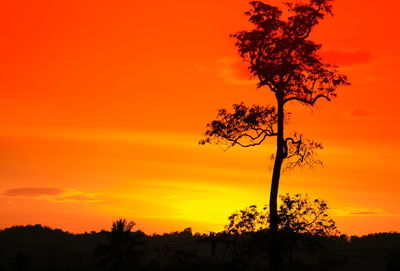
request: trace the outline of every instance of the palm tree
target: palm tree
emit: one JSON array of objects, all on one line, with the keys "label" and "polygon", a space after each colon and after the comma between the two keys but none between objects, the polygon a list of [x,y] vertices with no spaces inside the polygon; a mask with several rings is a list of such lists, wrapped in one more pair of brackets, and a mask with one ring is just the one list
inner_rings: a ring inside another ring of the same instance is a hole
[{"label": "palm tree", "polygon": [[133,221],[128,221],[125,219],[119,219],[113,222],[111,232],[105,232],[106,236],[110,243],[106,245],[102,244],[97,246],[95,250],[95,254],[98,259],[102,269],[107,270],[125,270],[129,267],[131,271],[134,265],[138,263],[139,260],[142,253],[134,249],[134,246],[140,243],[137,239],[137,235],[132,234],[131,230],[137,224]]}]

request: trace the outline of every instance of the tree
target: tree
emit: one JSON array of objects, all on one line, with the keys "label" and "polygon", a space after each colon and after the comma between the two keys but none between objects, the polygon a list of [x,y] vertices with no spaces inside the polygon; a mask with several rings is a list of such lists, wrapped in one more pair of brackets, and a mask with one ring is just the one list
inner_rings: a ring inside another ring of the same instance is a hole
[{"label": "tree", "polygon": [[97,245],[95,253],[100,262],[102,268],[106,270],[124,270],[130,267],[130,265],[136,263],[139,259],[142,253],[133,248],[141,242],[137,239],[141,237],[137,234],[130,232],[136,224],[134,221],[128,221],[125,219],[119,219],[113,222],[111,232],[105,232],[110,244],[106,245]]},{"label": "tree", "polygon": [[[336,225],[326,212],[329,209],[325,201],[321,199],[310,200],[307,196],[303,196],[299,194],[292,196],[290,194],[280,195],[281,203],[278,210],[279,221],[278,228],[280,232],[289,232],[295,234],[306,234],[314,236],[322,236],[335,235],[339,233],[336,229]],[[230,234],[240,234],[248,232],[255,232],[269,229],[271,225],[267,207],[265,206],[260,211],[256,205],[252,205],[244,209],[237,211],[228,217],[229,224],[225,226],[225,231]]]},{"label": "tree", "polygon": [[289,270],[292,270],[293,254],[299,238],[304,237],[308,237],[304,240],[310,241],[315,240],[319,237],[333,235],[337,235],[339,232],[334,221],[326,213],[328,207],[325,201],[318,199],[310,200],[306,197],[302,197],[298,194],[291,196],[288,194],[281,196],[282,203],[278,211],[279,219],[279,229],[286,238]]},{"label": "tree", "polygon": [[230,234],[242,234],[248,232],[255,232],[263,230],[270,228],[269,227],[268,215],[266,211],[266,206],[262,210],[258,210],[257,205],[252,205],[242,210],[238,211],[234,213],[228,217],[229,224],[225,226],[225,231]]},{"label": "tree", "polygon": [[251,30],[240,31],[232,35],[236,42],[240,56],[248,63],[251,74],[258,79],[257,88],[267,88],[274,94],[276,106],[265,106],[255,105],[249,108],[243,104],[237,104],[233,105],[234,113],[229,113],[226,109],[221,109],[218,114],[217,119],[208,124],[204,139],[199,144],[215,142],[220,143],[226,143],[230,146],[238,145],[244,147],[260,145],[269,137],[276,137],[276,147],[270,192],[269,209],[271,238],[270,247],[270,265],[272,270],[279,270],[279,240],[278,231],[279,219],[277,205],[280,178],[283,162],[290,168],[297,166],[314,164],[313,152],[323,146],[311,140],[304,140],[301,135],[296,135],[285,137],[285,124],[288,119],[288,114],[285,110],[285,105],[296,101],[307,106],[312,106],[322,98],[329,101],[336,96],[336,89],[340,86],[349,85],[346,76],[339,74],[335,66],[324,63],[318,52],[322,46],[309,39],[310,35],[315,26],[327,15],[332,15],[332,0],[305,0],[292,2],[284,2],[280,8],[258,1],[250,2],[251,10],[245,13],[255,28]]},{"label": "tree", "polygon": [[[302,237],[308,237],[304,240],[311,240],[320,237],[330,236],[338,234],[335,222],[329,216],[326,212],[329,208],[324,200],[318,199],[310,200],[307,196],[303,197],[299,194],[293,196],[287,195],[280,196],[281,202],[278,212],[279,222],[278,228],[280,233],[285,237],[289,266],[291,265],[293,256],[294,249],[297,245],[298,239]],[[255,204],[248,207],[234,213],[228,217],[229,224],[225,226],[225,231],[229,234],[238,234],[264,232],[269,229],[271,225],[267,206],[259,210]],[[284,252],[279,260],[282,262]]]}]

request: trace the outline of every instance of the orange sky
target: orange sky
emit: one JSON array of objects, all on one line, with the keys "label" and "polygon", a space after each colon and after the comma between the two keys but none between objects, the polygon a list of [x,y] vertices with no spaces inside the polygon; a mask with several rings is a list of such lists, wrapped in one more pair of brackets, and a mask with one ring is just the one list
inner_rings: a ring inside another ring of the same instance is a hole
[{"label": "orange sky", "polygon": [[[256,90],[237,54],[229,34],[246,27],[246,19],[242,14],[248,7],[247,1],[218,0],[186,1],[120,1],[52,1],[48,0],[28,1],[15,0],[4,3],[0,13],[0,53],[1,57],[0,78],[0,228],[18,224],[42,224],[75,232],[105,229],[117,218],[124,217],[135,220],[139,228],[147,233],[180,230],[190,225],[195,231],[222,230],[229,214],[254,203],[261,205],[266,203],[269,190],[272,143],[250,149],[234,149],[224,152],[220,146],[201,146],[197,144],[208,122],[214,118],[217,109],[238,102],[267,104],[274,101],[267,90]],[[334,7],[335,17],[326,19],[315,31],[313,38],[322,43],[325,59],[342,66],[341,71],[349,76],[352,86],[338,89],[339,97],[330,103],[323,101],[312,110],[299,106],[292,107],[293,116],[287,131],[297,130],[324,143],[325,149],[319,154],[324,163],[323,168],[297,170],[283,175],[280,192],[301,193],[326,199],[341,231],[350,234],[364,234],[370,232],[400,230],[400,218],[398,165],[400,110],[398,99],[400,47],[398,11],[400,3],[394,0],[369,1],[337,0]]]}]

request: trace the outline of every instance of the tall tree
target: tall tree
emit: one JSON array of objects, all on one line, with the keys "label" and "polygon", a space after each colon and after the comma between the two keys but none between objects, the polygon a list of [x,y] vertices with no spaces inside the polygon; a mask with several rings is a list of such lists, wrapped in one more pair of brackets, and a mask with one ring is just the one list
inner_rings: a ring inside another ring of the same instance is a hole
[{"label": "tall tree", "polygon": [[280,270],[279,251],[279,238],[278,231],[279,219],[277,209],[277,202],[280,178],[283,162],[286,161],[289,168],[294,166],[314,163],[313,151],[322,145],[310,140],[304,140],[301,135],[296,135],[285,137],[285,126],[288,114],[285,110],[285,106],[291,102],[299,102],[305,105],[312,106],[322,98],[329,101],[336,96],[336,89],[340,86],[349,85],[346,76],[339,74],[335,66],[324,63],[318,52],[322,46],[309,39],[310,35],[315,26],[327,15],[332,15],[332,0],[302,0],[304,1],[283,2],[280,8],[258,1],[250,1],[251,9],[245,13],[254,27],[250,30],[239,31],[231,36],[236,39],[236,43],[240,56],[249,64],[248,68],[252,75],[258,79],[257,88],[266,88],[274,93],[276,106],[265,106],[255,105],[249,108],[243,104],[237,104],[233,106],[234,112],[230,113],[226,109],[221,109],[218,114],[217,119],[208,124],[204,139],[199,142],[203,144],[213,142],[219,143],[224,142],[231,146],[239,145],[245,147],[259,145],[270,137],[276,137],[276,147],[270,192],[269,207],[271,240],[270,245],[270,264],[272,270]]}]

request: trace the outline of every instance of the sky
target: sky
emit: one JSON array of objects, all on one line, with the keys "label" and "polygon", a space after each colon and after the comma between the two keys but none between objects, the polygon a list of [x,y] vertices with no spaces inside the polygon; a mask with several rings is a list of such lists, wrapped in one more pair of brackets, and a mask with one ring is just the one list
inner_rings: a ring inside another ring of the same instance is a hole
[{"label": "sky", "polygon": [[[229,215],[252,204],[265,205],[268,201],[274,140],[253,148],[232,148],[226,151],[223,146],[198,144],[205,130],[205,125],[216,116],[217,110],[242,101],[248,104],[273,104],[274,100],[268,89],[258,89],[238,55],[230,34],[249,27],[243,14],[249,7],[248,2],[239,0],[167,1],[84,1],[16,0],[3,3],[0,18],[0,229],[14,225],[40,224],[73,232],[97,231],[110,228],[112,221],[122,217],[136,221],[136,228],[150,234],[182,230],[187,227],[200,232],[223,230]],[[297,131],[322,143],[325,149],[318,153],[324,166],[311,169],[299,169],[282,175],[279,194],[298,193],[327,200],[331,215],[342,233],[359,235],[368,233],[400,230],[399,178],[398,171],[400,144],[399,70],[400,48],[398,11],[400,3],[394,0],[368,1],[350,0],[335,0],[334,16],[326,18],[313,32],[312,38],[323,45],[321,54],[326,61],[340,66],[340,71],[348,76],[351,86],[338,89],[338,97],[331,102],[321,101],[313,109],[293,104],[288,109],[293,113],[286,132]]]}]

